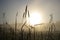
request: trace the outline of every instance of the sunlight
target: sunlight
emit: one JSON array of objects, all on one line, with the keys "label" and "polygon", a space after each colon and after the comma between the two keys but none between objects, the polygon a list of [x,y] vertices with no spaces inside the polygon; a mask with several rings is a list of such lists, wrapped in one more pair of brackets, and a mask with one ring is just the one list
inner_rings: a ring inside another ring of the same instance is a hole
[{"label": "sunlight", "polygon": [[30,16],[29,20],[30,24],[30,25],[34,26],[36,24],[40,24],[42,19],[42,18],[39,12],[34,11],[34,12],[31,13]]}]

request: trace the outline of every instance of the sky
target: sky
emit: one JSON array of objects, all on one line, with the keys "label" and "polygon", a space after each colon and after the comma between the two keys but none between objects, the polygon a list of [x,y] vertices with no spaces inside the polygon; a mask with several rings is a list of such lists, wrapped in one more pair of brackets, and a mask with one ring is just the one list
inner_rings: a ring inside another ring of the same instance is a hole
[{"label": "sky", "polygon": [[43,22],[47,22],[46,21],[48,22],[49,20],[49,16],[52,12],[54,19],[54,21],[59,21],[60,19],[60,0],[0,0],[0,23],[3,23],[3,13],[5,13],[5,20],[9,23],[14,23],[15,19],[15,16],[18,11],[18,23],[21,23],[22,21],[22,15],[24,12],[26,5],[28,5],[28,9],[30,12],[30,13],[35,10],[39,10],[38,11],[43,13],[39,13],[42,15]]}]

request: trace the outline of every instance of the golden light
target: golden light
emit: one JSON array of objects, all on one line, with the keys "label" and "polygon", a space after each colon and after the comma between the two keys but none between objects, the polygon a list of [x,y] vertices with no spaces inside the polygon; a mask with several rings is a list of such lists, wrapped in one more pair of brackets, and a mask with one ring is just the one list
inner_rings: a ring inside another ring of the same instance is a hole
[{"label": "golden light", "polygon": [[29,21],[30,25],[34,26],[36,24],[40,24],[42,20],[42,18],[39,12],[34,11],[34,13],[33,11],[30,15]]}]

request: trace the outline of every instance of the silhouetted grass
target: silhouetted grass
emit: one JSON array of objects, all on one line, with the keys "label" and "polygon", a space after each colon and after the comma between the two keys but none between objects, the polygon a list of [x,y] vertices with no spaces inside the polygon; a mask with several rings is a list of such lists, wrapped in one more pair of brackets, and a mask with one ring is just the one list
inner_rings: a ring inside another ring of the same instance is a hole
[{"label": "silhouetted grass", "polygon": [[[21,32],[20,30],[18,33],[16,31],[16,39],[15,38],[14,34],[14,32],[15,34],[14,29],[11,28],[11,27],[7,29],[8,28],[4,27],[2,29],[2,25],[0,25],[0,40],[18,40],[22,40],[21,37],[22,39]],[[60,32],[56,32],[52,33],[47,31],[48,32],[35,32],[35,40],[60,40]],[[23,40],[29,40],[34,40],[34,33],[28,34],[30,33],[23,32]],[[31,39],[30,39],[29,35],[31,35]]]}]

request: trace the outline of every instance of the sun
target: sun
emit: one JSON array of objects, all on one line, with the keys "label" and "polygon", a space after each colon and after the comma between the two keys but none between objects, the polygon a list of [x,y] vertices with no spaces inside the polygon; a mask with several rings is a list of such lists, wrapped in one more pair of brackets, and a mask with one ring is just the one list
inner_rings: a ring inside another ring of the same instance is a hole
[{"label": "sun", "polygon": [[34,25],[42,23],[41,22],[42,18],[40,14],[41,13],[34,11],[36,12],[32,12],[30,15],[29,21],[30,25],[34,26]]}]

